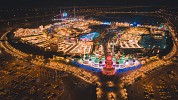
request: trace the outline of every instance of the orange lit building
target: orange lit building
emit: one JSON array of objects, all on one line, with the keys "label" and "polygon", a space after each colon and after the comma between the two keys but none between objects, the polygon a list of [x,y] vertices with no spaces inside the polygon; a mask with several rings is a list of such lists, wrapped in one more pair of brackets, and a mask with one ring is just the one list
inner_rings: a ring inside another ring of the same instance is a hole
[{"label": "orange lit building", "polygon": [[108,54],[106,58],[105,65],[105,67],[103,67],[102,73],[106,75],[114,75],[115,73],[115,68],[113,67],[113,63],[111,54]]}]

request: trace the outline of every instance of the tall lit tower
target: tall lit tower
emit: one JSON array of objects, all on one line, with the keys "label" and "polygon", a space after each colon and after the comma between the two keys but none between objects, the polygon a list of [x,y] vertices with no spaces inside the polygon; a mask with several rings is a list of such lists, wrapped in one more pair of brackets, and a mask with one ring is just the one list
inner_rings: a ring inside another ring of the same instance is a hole
[{"label": "tall lit tower", "polygon": [[114,56],[114,41],[112,39],[112,56]]},{"label": "tall lit tower", "polygon": [[60,14],[62,20],[62,12],[60,7]]},{"label": "tall lit tower", "polygon": [[0,58],[2,56],[2,52],[0,48]]},{"label": "tall lit tower", "polygon": [[86,53],[86,47],[85,45],[84,52],[83,60],[85,60],[85,59],[86,55],[85,57]]},{"label": "tall lit tower", "polygon": [[74,18],[76,18],[75,6],[74,9]]},{"label": "tall lit tower", "polygon": [[107,54],[106,58],[105,65],[102,70],[102,73],[106,75],[114,75],[115,73],[115,68],[114,68],[111,54]]}]

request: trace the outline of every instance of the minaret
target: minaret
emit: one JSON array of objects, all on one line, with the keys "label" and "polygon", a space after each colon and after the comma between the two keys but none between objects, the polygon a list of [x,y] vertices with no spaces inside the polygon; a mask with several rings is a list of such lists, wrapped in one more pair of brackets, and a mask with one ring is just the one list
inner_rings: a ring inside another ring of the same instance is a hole
[{"label": "minaret", "polygon": [[62,16],[61,7],[60,9],[60,14],[62,20]]},{"label": "minaret", "polygon": [[84,58],[83,59],[85,60],[86,48],[85,46],[84,51]]},{"label": "minaret", "polygon": [[114,41],[112,39],[112,56],[114,56]]},{"label": "minaret", "polygon": [[74,18],[76,18],[75,7],[74,8]]}]

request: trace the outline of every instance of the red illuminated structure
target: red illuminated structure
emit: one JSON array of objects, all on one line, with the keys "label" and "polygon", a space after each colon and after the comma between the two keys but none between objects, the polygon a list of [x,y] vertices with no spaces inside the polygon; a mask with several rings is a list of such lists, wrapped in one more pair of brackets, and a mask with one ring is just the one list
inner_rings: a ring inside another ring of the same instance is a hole
[{"label": "red illuminated structure", "polygon": [[108,54],[106,58],[105,65],[105,67],[103,67],[102,73],[106,75],[114,75],[115,73],[115,68],[113,66],[112,58],[111,54]]}]

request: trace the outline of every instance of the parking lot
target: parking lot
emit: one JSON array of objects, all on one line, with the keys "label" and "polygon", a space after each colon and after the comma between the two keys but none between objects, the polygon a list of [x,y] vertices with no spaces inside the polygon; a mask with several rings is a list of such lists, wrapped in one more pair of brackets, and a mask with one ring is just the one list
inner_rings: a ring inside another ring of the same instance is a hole
[{"label": "parking lot", "polygon": [[[88,85],[87,83],[83,83],[78,79],[70,75],[63,72],[58,71],[32,64],[19,60],[12,58],[10,61],[5,58],[0,63],[0,80],[0,98],[4,100],[7,99],[15,100],[18,99],[45,99],[53,99],[68,100],[76,95],[81,95],[81,97],[85,98],[88,93],[88,91],[85,92],[84,90],[90,88],[91,92],[93,90],[92,85]],[[72,87],[76,85],[77,86],[75,89]],[[70,77],[73,77],[73,80],[70,79]],[[67,95],[71,95],[70,97]],[[75,96],[77,97],[79,97],[79,96]]]},{"label": "parking lot", "polygon": [[129,98],[133,98],[134,96],[134,100],[138,99],[141,100],[145,99],[148,100],[175,100],[178,96],[178,83],[177,85],[178,79],[178,68],[175,66],[178,66],[178,64],[176,63],[175,63],[171,65],[167,65],[167,66],[163,68],[158,70],[159,71],[154,71],[149,74],[149,76],[142,79],[141,79],[133,84],[127,88],[128,90],[128,96]]}]

